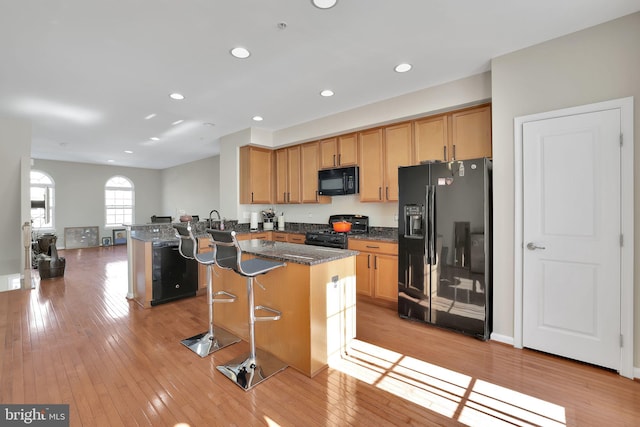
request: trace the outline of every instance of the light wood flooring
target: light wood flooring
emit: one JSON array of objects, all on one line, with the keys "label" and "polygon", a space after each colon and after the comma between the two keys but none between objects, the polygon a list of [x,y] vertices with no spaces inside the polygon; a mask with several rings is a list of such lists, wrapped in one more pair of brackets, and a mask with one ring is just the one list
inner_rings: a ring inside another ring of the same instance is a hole
[{"label": "light wood flooring", "polygon": [[217,371],[216,366],[248,350],[244,341],[201,359],[179,343],[181,339],[206,330],[207,309],[204,295],[146,309],[125,298],[127,287],[126,246],[111,247],[60,251],[67,260],[65,277],[40,281],[36,289],[0,292],[0,403],[69,404],[71,426],[312,426],[459,425],[640,426],[640,383],[619,377],[616,373],[528,350],[520,350],[495,342],[482,342],[466,336],[399,319],[395,311],[358,301],[357,340],[344,358],[311,379],[289,367],[246,393]]}]

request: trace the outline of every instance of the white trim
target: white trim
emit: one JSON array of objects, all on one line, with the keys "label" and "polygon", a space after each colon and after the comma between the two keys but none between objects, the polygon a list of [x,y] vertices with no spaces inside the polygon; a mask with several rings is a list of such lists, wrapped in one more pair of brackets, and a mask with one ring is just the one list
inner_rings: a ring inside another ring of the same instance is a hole
[{"label": "white trim", "polygon": [[633,313],[634,291],[634,183],[634,146],[633,123],[633,97],[613,100],[514,118],[514,170],[515,186],[514,267],[514,346],[519,349],[523,347],[522,326],[523,305],[522,301],[523,261],[523,163],[522,147],[523,141],[522,131],[524,123],[564,116],[616,109],[621,111],[621,130],[624,142],[621,151],[621,232],[625,238],[621,254],[621,309],[620,328],[625,341],[621,351],[620,375],[628,378],[639,377],[638,368],[633,367],[634,346]]},{"label": "white trim", "polygon": [[514,339],[513,337],[495,333],[491,333],[490,340],[510,345],[514,345]]}]

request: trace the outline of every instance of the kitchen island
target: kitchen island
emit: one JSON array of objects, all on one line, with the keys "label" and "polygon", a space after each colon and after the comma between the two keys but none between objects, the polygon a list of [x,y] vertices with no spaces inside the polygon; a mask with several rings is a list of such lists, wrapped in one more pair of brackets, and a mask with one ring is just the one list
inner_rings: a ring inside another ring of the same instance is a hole
[{"label": "kitchen island", "polygon": [[[335,249],[254,239],[239,242],[245,258],[261,257],[285,262],[286,266],[257,277],[257,282],[254,287],[255,306],[262,305],[281,311],[282,315],[278,321],[256,322],[255,331],[256,347],[271,353],[292,367],[311,377],[326,367],[331,358],[341,356],[355,336],[355,314],[356,304],[355,283],[355,251]],[[246,279],[232,271],[215,268],[213,292],[224,290],[237,296],[236,302],[228,304],[216,304],[214,311],[214,323],[216,327],[222,327],[244,339],[248,340],[248,308]]]}]

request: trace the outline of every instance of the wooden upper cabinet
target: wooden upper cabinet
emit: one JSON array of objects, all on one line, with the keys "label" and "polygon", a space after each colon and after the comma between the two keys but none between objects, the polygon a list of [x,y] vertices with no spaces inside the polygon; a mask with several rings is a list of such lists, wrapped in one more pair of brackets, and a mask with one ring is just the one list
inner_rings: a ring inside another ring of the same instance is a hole
[{"label": "wooden upper cabinet", "polygon": [[359,178],[360,202],[383,202],[383,196],[384,179],[383,170],[383,132],[381,128],[359,132],[359,150],[360,154],[359,159]]},{"label": "wooden upper cabinet", "polygon": [[384,150],[383,154],[384,168],[383,172],[384,176],[384,188],[383,201],[398,201],[399,197],[398,184],[398,167],[412,165],[412,122],[407,122],[390,126],[384,127]]},{"label": "wooden upper cabinet", "polygon": [[413,146],[414,154],[414,164],[419,164],[424,161],[434,161],[436,160],[447,161],[448,137],[448,122],[446,115],[430,117],[414,121],[414,142]]},{"label": "wooden upper cabinet", "polygon": [[457,112],[451,113],[451,149],[450,160],[463,160],[484,157],[492,157],[491,112],[491,105],[486,105],[480,107],[464,110]]},{"label": "wooden upper cabinet", "polygon": [[323,140],[319,142],[320,146],[320,169],[358,165],[358,141],[356,132],[351,134],[343,135],[336,137]]},{"label": "wooden upper cabinet", "polygon": [[320,142],[312,142],[301,145],[301,195],[302,203],[331,203],[331,196],[318,196],[318,172],[320,164]]},{"label": "wooden upper cabinet", "polygon": [[276,203],[301,203],[301,146],[297,145],[291,147],[280,149],[275,151],[276,163]]},{"label": "wooden upper cabinet", "polygon": [[244,146],[240,148],[240,204],[269,204],[273,203],[273,175],[274,167],[272,150],[253,146]]}]

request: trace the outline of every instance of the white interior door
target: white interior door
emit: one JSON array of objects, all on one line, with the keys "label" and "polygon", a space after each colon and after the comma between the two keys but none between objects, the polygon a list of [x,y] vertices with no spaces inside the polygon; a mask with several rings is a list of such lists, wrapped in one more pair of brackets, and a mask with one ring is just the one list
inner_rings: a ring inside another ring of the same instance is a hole
[{"label": "white interior door", "polygon": [[621,168],[620,145],[621,125],[620,110],[611,109],[523,123],[523,214],[522,344],[527,347],[619,370],[621,358],[621,300]]}]

